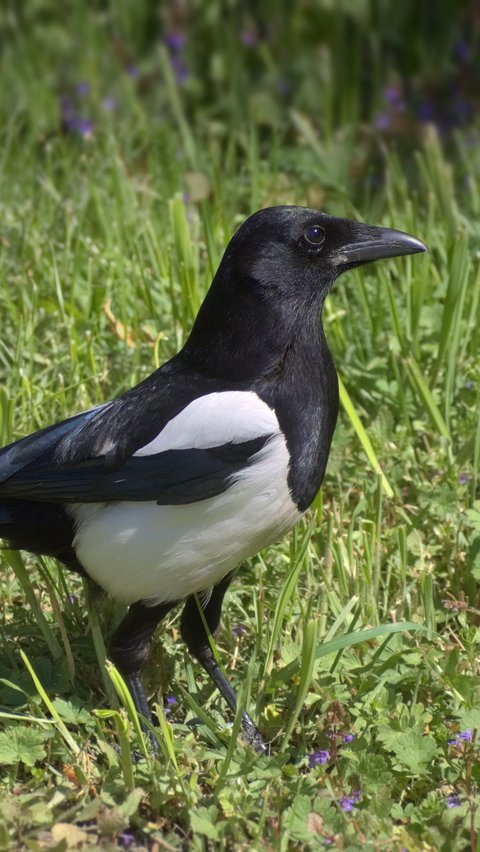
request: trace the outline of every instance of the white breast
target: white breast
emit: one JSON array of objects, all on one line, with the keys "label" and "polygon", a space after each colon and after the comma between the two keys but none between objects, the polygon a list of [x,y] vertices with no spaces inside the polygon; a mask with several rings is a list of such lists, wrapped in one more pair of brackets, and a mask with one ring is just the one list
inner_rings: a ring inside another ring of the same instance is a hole
[{"label": "white breast", "polygon": [[285,441],[274,412],[253,393],[230,392],[210,395],[195,401],[169,423],[155,440],[137,453],[143,455],[175,448],[216,446],[228,442],[240,442],[265,434],[274,434],[246,469],[235,476],[229,488],[220,495],[191,504],[176,506],[160,506],[153,502],[131,502],[74,505],[70,510],[76,522],[75,549],[80,562],[91,577],[111,595],[128,603],[142,600],[151,605],[166,601],[179,600],[213,585],[245,559],[280,538],[302,516],[290,497],[287,481],[289,457]]}]

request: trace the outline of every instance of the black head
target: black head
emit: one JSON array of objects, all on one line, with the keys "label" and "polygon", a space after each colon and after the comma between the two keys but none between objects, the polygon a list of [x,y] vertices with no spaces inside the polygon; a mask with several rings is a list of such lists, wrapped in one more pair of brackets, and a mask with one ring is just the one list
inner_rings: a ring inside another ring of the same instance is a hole
[{"label": "black head", "polygon": [[290,293],[297,299],[301,292],[302,285],[311,286],[318,299],[337,277],[346,270],[375,260],[426,251],[426,247],[421,241],[402,232],[363,224],[352,220],[334,217],[312,209],[294,206],[278,206],[261,210],[249,217],[237,231],[229,243],[222,262],[240,277],[250,275],[262,286],[266,286],[286,296]]},{"label": "black head", "polygon": [[367,225],[346,219],[338,218],[307,208],[292,206],[278,206],[261,210],[249,217],[231,239],[182,355],[211,371],[215,368],[225,373],[242,375],[260,369],[267,369],[298,333],[310,333],[319,326],[319,316],[326,296],[333,282],[343,271],[374,260],[425,251],[425,245],[417,239],[401,232]]}]

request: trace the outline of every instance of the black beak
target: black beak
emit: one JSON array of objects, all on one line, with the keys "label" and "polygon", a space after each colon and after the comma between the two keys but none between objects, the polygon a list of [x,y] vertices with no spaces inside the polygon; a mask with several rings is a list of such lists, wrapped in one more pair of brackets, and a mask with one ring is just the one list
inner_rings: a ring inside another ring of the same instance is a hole
[{"label": "black beak", "polygon": [[337,249],[334,262],[336,266],[354,266],[386,258],[412,254],[427,251],[427,246],[420,240],[403,232],[387,228],[374,227],[360,224],[355,228],[354,239],[349,243],[344,245]]}]

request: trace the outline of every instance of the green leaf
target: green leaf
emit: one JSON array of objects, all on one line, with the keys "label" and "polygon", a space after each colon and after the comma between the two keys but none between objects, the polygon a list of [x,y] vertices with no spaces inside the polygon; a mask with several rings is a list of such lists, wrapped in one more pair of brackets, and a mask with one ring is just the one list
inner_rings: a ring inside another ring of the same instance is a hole
[{"label": "green leaf", "polygon": [[130,792],[125,801],[120,805],[119,809],[124,816],[131,818],[138,810],[140,803],[147,793],[141,788],[135,788]]},{"label": "green leaf", "polygon": [[[474,729],[480,730],[480,709],[474,708],[463,710],[458,717],[461,730]],[[477,737],[478,740],[478,734]]]},{"label": "green leaf", "polygon": [[437,751],[437,745],[432,735],[424,735],[418,731],[410,730],[401,732],[391,728],[383,728],[378,733],[378,739],[383,742],[386,748],[394,753],[399,764],[415,774],[422,774],[431,771],[431,763]]},{"label": "green leaf", "polygon": [[308,823],[308,819],[312,809],[312,804],[309,796],[300,794],[296,797],[291,807],[287,808],[283,814],[282,821],[282,827],[283,831],[288,830],[290,835],[296,840],[302,842],[308,842],[312,840],[312,833],[309,828]]},{"label": "green leaf", "polygon": [[71,701],[67,701],[61,698],[56,698],[52,703],[53,706],[57,711],[62,720],[70,724],[83,724],[91,721],[90,713],[83,708],[78,706]]},{"label": "green leaf", "polygon": [[358,762],[356,769],[362,780],[362,790],[366,791],[371,790],[375,790],[392,782],[392,773],[387,762],[386,758],[379,754],[372,753],[367,751]]},{"label": "green leaf", "polygon": [[0,764],[9,765],[14,765],[18,763],[22,763],[27,766],[33,766],[36,762],[41,760],[47,755],[44,746],[45,741],[49,736],[48,732],[22,726],[10,727],[0,733]]},{"label": "green leaf", "polygon": [[219,839],[219,833],[214,821],[217,818],[211,813],[211,809],[203,807],[191,813],[191,826],[194,834],[200,834],[209,839],[214,841]]},{"label": "green leaf", "polygon": [[91,838],[88,833],[72,824],[63,822],[52,825],[51,832],[54,841],[58,844],[65,843],[67,849],[74,849],[81,846],[83,847]]},{"label": "green leaf", "polygon": [[475,501],[472,509],[466,511],[465,515],[469,522],[469,525],[475,530],[480,532],[480,501]]}]

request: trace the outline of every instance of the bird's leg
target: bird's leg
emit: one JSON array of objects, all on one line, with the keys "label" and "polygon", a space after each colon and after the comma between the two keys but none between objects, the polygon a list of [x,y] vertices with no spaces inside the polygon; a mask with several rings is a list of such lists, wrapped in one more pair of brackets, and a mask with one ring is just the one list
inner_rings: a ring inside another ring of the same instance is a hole
[{"label": "bird's leg", "polygon": [[[234,713],[237,708],[237,702],[235,694],[229,682],[216,661],[210,645],[196,597],[189,597],[182,612],[180,631],[189,651],[200,663],[211,678]],[[210,631],[214,635],[218,627],[224,595],[233,576],[233,572],[224,578],[213,590],[209,600],[202,607],[204,617]],[[258,752],[267,752],[267,747],[262,736],[249,715],[243,710],[242,717],[242,727],[245,740]]]},{"label": "bird's leg", "polygon": [[[140,672],[149,654],[153,632],[158,624],[170,610],[174,606],[174,602],[165,603],[151,607],[139,602],[130,606],[128,612],[117,628],[112,638],[110,648],[110,657],[126,682],[137,710],[150,724],[152,719],[143,685],[140,676]],[[146,729],[155,754],[157,750],[157,742]]]}]

